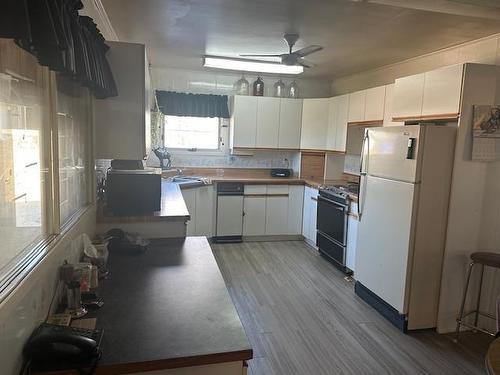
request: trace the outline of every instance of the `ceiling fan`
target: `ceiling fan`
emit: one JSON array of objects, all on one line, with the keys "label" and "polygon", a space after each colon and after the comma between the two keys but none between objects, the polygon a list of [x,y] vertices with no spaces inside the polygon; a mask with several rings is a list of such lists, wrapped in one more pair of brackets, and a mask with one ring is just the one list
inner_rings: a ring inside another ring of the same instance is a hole
[{"label": "ceiling fan", "polygon": [[239,56],[246,57],[277,57],[281,59],[281,64],[288,65],[299,65],[308,68],[313,67],[313,64],[303,59],[306,56],[319,51],[323,49],[323,47],[318,45],[312,45],[293,51],[293,47],[299,38],[299,34],[292,34],[286,33],[284,35],[284,39],[287,43],[289,47],[289,53],[277,54],[243,54]]}]

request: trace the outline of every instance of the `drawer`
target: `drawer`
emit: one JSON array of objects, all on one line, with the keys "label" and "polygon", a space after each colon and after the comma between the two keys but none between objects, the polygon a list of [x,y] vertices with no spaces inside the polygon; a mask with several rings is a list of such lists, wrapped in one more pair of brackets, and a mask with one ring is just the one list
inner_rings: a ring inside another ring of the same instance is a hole
[{"label": "drawer", "polygon": [[244,193],[245,195],[250,194],[266,194],[267,192],[267,186],[265,185],[245,185],[244,188]]},{"label": "drawer", "polygon": [[289,189],[288,185],[267,185],[267,194],[270,195],[278,195],[287,194],[289,193]]}]

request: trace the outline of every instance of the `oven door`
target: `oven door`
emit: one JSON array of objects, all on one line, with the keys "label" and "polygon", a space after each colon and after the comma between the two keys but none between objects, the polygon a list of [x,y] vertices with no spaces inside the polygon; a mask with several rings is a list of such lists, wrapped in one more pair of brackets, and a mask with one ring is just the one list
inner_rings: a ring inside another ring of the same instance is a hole
[{"label": "oven door", "polygon": [[348,207],[339,203],[333,201],[321,195],[318,198],[317,225],[317,230],[327,236],[334,240],[343,246],[346,246],[347,238],[347,211]]}]

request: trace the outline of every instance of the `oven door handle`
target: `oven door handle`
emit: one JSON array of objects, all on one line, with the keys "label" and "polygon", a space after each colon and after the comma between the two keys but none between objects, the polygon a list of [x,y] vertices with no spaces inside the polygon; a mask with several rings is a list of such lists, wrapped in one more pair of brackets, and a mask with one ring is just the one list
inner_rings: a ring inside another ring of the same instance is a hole
[{"label": "oven door handle", "polygon": [[344,211],[348,209],[348,207],[347,205],[343,205],[340,203],[326,198],[320,195],[318,197],[318,201],[323,201],[326,203],[328,203],[336,209],[342,211]]}]

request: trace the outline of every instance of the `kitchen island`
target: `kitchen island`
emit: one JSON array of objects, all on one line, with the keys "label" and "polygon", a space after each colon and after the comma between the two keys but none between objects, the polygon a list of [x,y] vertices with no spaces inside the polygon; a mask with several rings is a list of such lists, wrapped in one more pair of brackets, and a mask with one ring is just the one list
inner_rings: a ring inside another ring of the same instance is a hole
[{"label": "kitchen island", "polygon": [[[105,305],[94,314],[97,319],[97,327],[104,330],[101,346],[102,356],[95,371],[96,375],[139,373],[162,370],[161,374],[218,375],[241,375],[244,370],[244,361],[252,359],[253,353],[236,310],[232,302],[210,246],[205,237],[188,237],[184,239],[170,239],[160,245],[150,247],[147,252],[140,254],[131,254],[112,252],[109,259],[110,277],[99,285],[99,293]],[[55,374],[77,374],[74,370]]]}]

